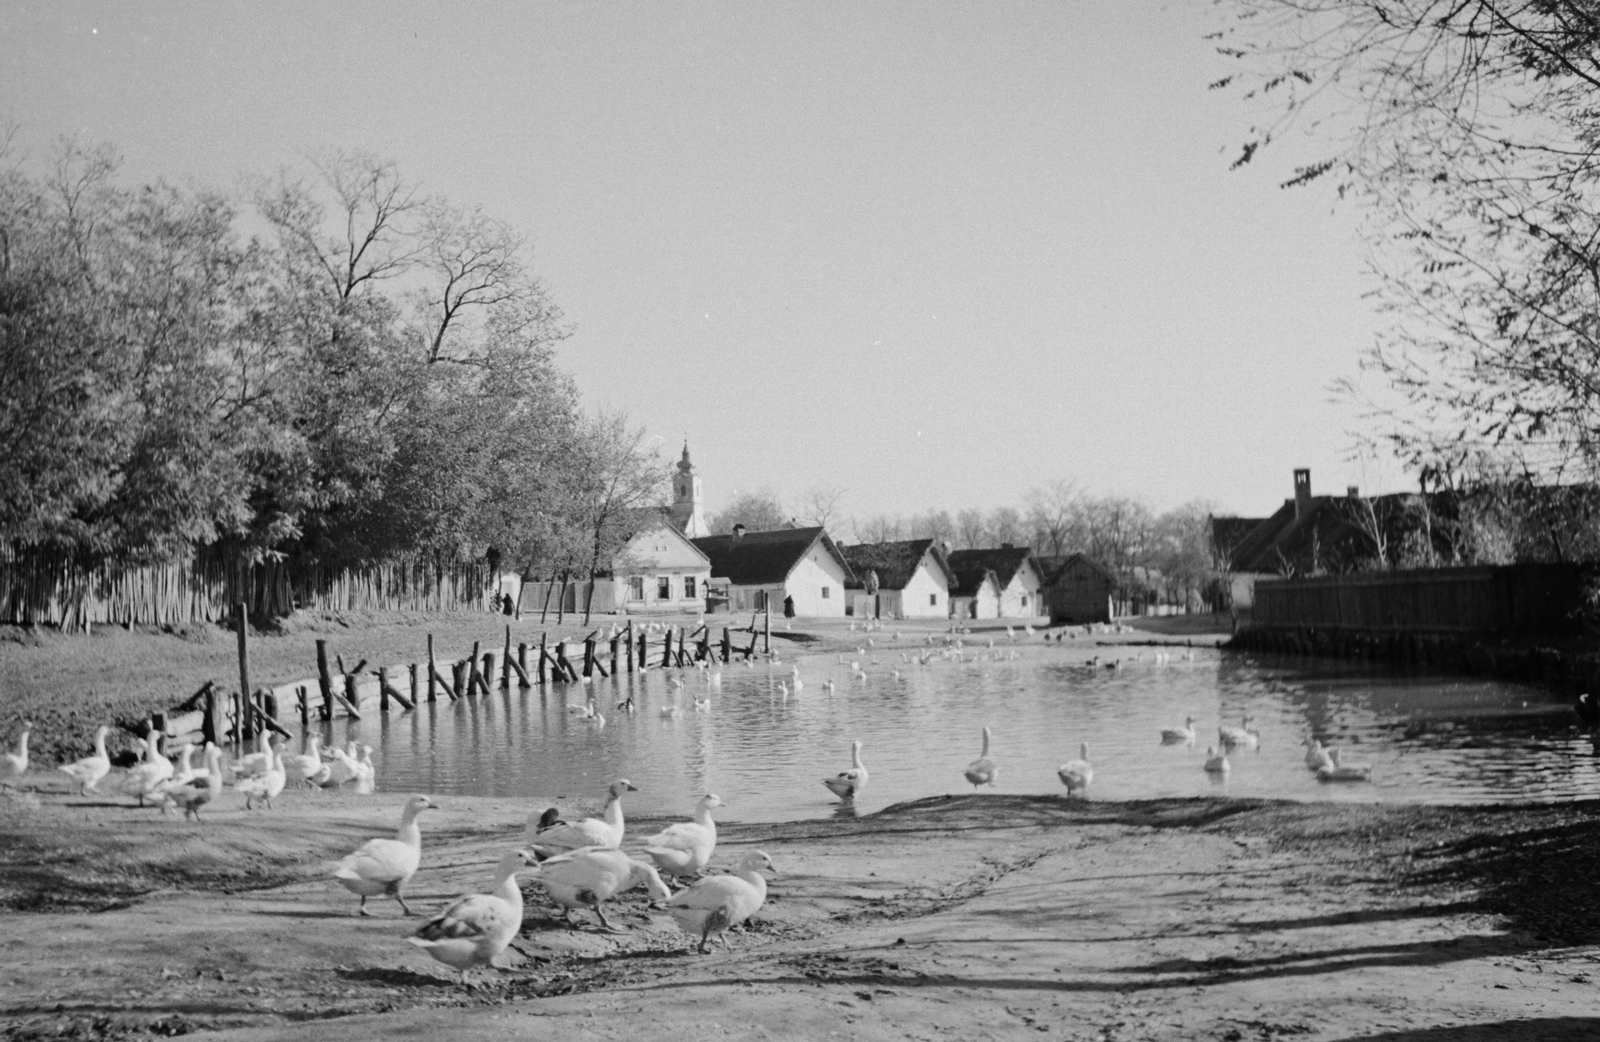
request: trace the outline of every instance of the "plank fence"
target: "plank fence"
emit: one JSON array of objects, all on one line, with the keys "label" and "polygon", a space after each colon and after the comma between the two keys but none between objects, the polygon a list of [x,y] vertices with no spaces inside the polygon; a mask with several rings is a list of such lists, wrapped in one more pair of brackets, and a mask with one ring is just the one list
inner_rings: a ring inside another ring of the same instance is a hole
[{"label": "plank fence", "polygon": [[406,558],[342,568],[295,560],[271,560],[245,565],[233,556],[204,547],[185,558],[159,564],[82,567],[69,559],[0,550],[0,623],[56,626],[67,632],[82,632],[95,625],[179,626],[203,621],[225,622],[238,601],[244,602],[253,618],[284,616],[299,608],[334,611],[488,609],[494,575],[485,563]]},{"label": "plank fence", "polygon": [[1262,579],[1257,582],[1251,628],[1432,634],[1562,636],[1576,633],[1582,626],[1585,591],[1594,570],[1576,564],[1526,564],[1400,571],[1294,579]]}]

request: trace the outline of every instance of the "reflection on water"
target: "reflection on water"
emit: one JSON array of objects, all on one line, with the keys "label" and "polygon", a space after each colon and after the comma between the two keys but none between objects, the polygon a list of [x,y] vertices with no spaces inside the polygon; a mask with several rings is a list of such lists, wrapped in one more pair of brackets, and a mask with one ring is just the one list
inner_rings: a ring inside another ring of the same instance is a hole
[{"label": "reflection on water", "polygon": [[[1541,688],[1469,678],[1398,674],[1349,663],[1275,660],[1197,650],[1194,661],[1153,662],[1149,649],[1102,647],[1099,664],[1087,665],[1085,646],[1033,644],[1004,649],[1005,660],[907,662],[894,650],[863,661],[869,679],[858,681],[833,655],[798,658],[803,691],[784,695],[778,682],[792,683],[791,659],[779,665],[723,665],[721,690],[711,690],[700,670],[655,670],[576,685],[420,706],[416,712],[326,724],[325,737],[342,742],[351,736],[374,747],[379,789],[523,797],[535,806],[598,802],[610,780],[625,776],[642,790],[624,801],[629,812],[687,814],[700,794],[715,791],[728,803],[723,820],[785,820],[847,813],[819,781],[850,766],[850,741],[860,739],[871,778],[854,811],[867,813],[905,799],[971,790],[961,772],[979,753],[982,725],[993,728],[998,792],[1063,792],[1054,770],[1087,740],[1095,770],[1091,799],[1132,799],[1226,794],[1290,799],[1457,803],[1514,800],[1548,801],[1600,794],[1600,765],[1563,699]],[[1310,734],[1375,767],[1370,784],[1322,784],[1306,769],[1301,742]],[[1220,724],[1237,725],[1247,713],[1262,736],[1259,751],[1235,751],[1225,782],[1201,768]],[[1161,746],[1160,730],[1196,716],[1196,745]],[[570,712],[566,700],[581,704],[589,687],[606,722],[602,725]],[[710,696],[710,710],[696,712],[693,700]],[[632,696],[634,712],[614,708]]]}]

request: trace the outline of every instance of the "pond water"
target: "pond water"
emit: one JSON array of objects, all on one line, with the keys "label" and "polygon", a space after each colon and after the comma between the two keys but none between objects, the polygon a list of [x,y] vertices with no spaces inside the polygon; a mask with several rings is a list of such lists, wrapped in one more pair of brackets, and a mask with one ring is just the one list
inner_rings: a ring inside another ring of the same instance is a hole
[{"label": "pond water", "polygon": [[[936,657],[926,665],[903,661],[899,649],[859,656],[868,680],[857,681],[835,655],[787,656],[778,664],[723,665],[719,690],[698,670],[654,670],[573,685],[421,706],[416,712],[325,724],[324,737],[372,744],[381,790],[524,797],[532,808],[559,804],[565,812],[597,804],[610,780],[625,776],[641,789],[623,804],[630,813],[685,814],[704,792],[717,792],[727,804],[722,820],[771,821],[830,816],[841,806],[819,781],[850,766],[850,741],[860,739],[871,782],[855,804],[861,814],[912,798],[971,790],[961,772],[979,752],[981,726],[991,726],[1001,793],[1061,793],[1055,769],[1087,741],[1096,771],[1090,798],[1116,800],[1219,794],[1290,799],[1443,803],[1563,800],[1600,794],[1600,763],[1563,697],[1541,688],[1480,679],[1401,673],[1324,660],[1281,660],[1203,649],[1168,648],[1170,662],[1154,662],[1156,648],[1076,643],[1007,645],[967,646],[965,661]],[[1374,767],[1370,783],[1323,783],[1305,767],[1302,740],[1311,734]],[[1260,751],[1235,751],[1225,782],[1201,769],[1219,723],[1237,725],[1248,712],[1261,736]],[[1160,729],[1181,725],[1186,714],[1197,717],[1195,747],[1160,745]],[[568,710],[592,688],[606,723],[599,727]],[[780,693],[797,665],[804,685],[799,693]],[[695,712],[692,698],[710,694],[710,710]],[[631,694],[637,708],[632,714],[613,708]],[[675,703],[681,715],[665,720],[659,710]]]}]

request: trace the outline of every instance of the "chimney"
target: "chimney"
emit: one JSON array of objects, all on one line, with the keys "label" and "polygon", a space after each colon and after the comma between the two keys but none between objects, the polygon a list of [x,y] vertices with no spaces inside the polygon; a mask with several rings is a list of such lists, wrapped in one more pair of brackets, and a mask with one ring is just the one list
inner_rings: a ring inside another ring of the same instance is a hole
[{"label": "chimney", "polygon": [[1359,498],[1359,487],[1356,485],[1349,485],[1347,488],[1347,496],[1352,499]]},{"label": "chimney", "polygon": [[743,538],[745,531],[745,527],[742,523],[733,525],[732,537],[735,542]]},{"label": "chimney", "polygon": [[1311,493],[1310,472],[1308,468],[1298,468],[1293,471],[1295,512],[1297,518],[1303,516],[1310,507]]}]

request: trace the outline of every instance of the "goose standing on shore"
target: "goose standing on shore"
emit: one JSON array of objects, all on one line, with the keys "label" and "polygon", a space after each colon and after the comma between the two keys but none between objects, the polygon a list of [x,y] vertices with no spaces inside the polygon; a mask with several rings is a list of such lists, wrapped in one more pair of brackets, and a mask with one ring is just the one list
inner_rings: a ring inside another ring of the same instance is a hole
[{"label": "goose standing on shore", "polygon": [[981,784],[993,785],[998,776],[998,764],[990,757],[991,729],[986,725],[982,730],[982,746],[979,758],[971,762],[964,772],[965,779],[973,785],[975,793]]},{"label": "goose standing on shore", "polygon": [[715,850],[717,838],[716,824],[711,811],[724,805],[717,795],[708,793],[698,801],[691,821],[676,823],[643,840],[641,848],[651,859],[662,873],[674,879],[703,873]]},{"label": "goose standing on shore", "polygon": [[1093,778],[1093,767],[1090,761],[1087,741],[1080,744],[1080,759],[1068,762],[1058,767],[1058,776],[1067,789],[1067,796],[1086,796],[1088,787]]},{"label": "goose standing on shore", "polygon": [[861,760],[862,743],[855,740],[852,744],[852,767],[832,777],[822,779],[822,784],[842,800],[848,802],[853,801],[856,794],[864,789],[869,779],[869,774]]},{"label": "goose standing on shore", "polygon": [[253,810],[255,801],[262,800],[270,810],[273,799],[283,792],[287,778],[281,753],[269,744],[267,752],[270,756],[266,770],[259,775],[242,779],[235,784],[236,790],[246,796],[246,810]]},{"label": "goose standing on shore", "polygon": [[600,818],[587,818],[576,822],[559,824],[541,831],[538,826],[540,820],[530,813],[527,821],[524,841],[541,858],[588,846],[607,848],[619,848],[624,835],[625,825],[620,800],[625,792],[637,792],[638,788],[626,779],[619,779],[610,785],[607,802]]},{"label": "goose standing on shore", "polygon": [[603,928],[614,933],[617,929],[604,916],[603,903],[617,894],[641,885],[645,886],[656,901],[665,901],[671,894],[654,865],[632,858],[618,849],[583,848],[542,860],[534,867],[533,878],[540,882],[561,907],[569,922],[571,910],[586,907],[593,910]]},{"label": "goose standing on shore", "polygon": [[515,876],[534,859],[530,851],[518,849],[505,854],[498,865],[491,893],[466,895],[456,900],[440,914],[422,925],[407,941],[424,950],[435,960],[461,972],[461,984],[466,984],[468,970],[487,966],[508,947],[521,928],[523,912],[523,896]]},{"label": "goose standing on shore", "polygon": [[95,751],[93,755],[59,767],[58,770],[70,776],[78,786],[78,795],[86,795],[95,790],[99,783],[109,773],[111,765],[106,749],[105,740],[110,728],[103,725],[96,729],[95,738]]},{"label": "goose standing on shore", "polygon": [[145,748],[145,759],[129,770],[121,779],[121,789],[126,794],[137,798],[139,806],[144,806],[146,799],[174,775],[174,766],[160,751],[160,734],[152,730],[143,740]]},{"label": "goose standing on shore", "polygon": [[15,752],[4,753],[4,765],[8,782],[13,782],[27,772],[29,764],[29,739],[33,725],[30,721],[24,720],[20,734],[17,741]]},{"label": "goose standing on shore", "polygon": [[767,885],[763,869],[778,874],[769,856],[761,851],[751,851],[742,859],[733,874],[707,877],[675,895],[666,902],[666,910],[684,932],[701,936],[698,951],[705,954],[710,933],[716,932],[725,950],[730,950],[726,938],[727,930],[747,920],[761,908],[766,898]]},{"label": "goose standing on shore", "polygon": [[437,809],[438,805],[423,795],[414,795],[405,804],[395,839],[371,839],[336,864],[333,875],[346,889],[360,896],[359,915],[370,916],[366,903],[368,897],[386,894],[395,898],[407,917],[412,914],[402,894],[402,888],[416,872],[420,864],[421,836],[417,818],[425,809]]}]

